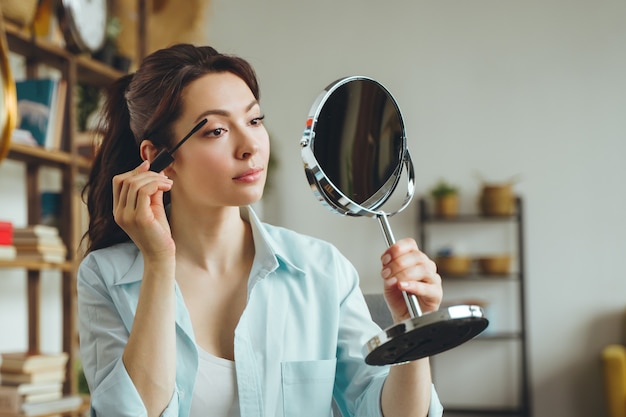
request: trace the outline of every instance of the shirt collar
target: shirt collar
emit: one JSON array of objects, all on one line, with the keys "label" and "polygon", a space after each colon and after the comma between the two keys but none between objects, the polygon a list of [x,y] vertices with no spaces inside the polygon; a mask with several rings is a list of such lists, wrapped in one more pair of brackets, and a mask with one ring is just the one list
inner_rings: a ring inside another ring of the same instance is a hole
[{"label": "shirt collar", "polygon": [[[251,206],[245,206],[240,208],[240,214],[242,219],[250,224],[252,228],[255,250],[255,259],[251,276],[255,282],[277,269],[281,265],[290,270],[297,273],[303,273],[301,269],[295,266],[294,260],[290,254],[285,250],[287,245],[278,243],[274,237],[267,230]],[[143,258],[142,254],[131,241],[120,246],[132,245],[136,251],[136,255],[127,272],[115,283],[116,285],[127,284],[141,280],[143,273]]]},{"label": "shirt collar", "polygon": [[301,269],[297,267],[292,255],[286,251],[288,245],[277,241],[274,234],[269,233],[267,227],[264,226],[251,206],[241,207],[241,215],[242,219],[250,223],[252,228],[255,250],[255,263],[261,269],[260,273],[264,270],[268,273],[275,270],[280,266],[282,266],[297,273],[304,273]]}]

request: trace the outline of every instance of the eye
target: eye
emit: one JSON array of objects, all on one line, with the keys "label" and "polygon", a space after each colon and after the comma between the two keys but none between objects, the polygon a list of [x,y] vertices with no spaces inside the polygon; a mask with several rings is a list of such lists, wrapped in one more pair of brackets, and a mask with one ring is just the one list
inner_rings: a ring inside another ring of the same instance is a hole
[{"label": "eye", "polygon": [[207,136],[218,137],[224,134],[227,130],[223,128],[214,128],[216,129],[209,130],[204,134]]},{"label": "eye", "polygon": [[258,125],[262,124],[265,117],[263,114],[262,116],[260,116],[251,120],[251,125]]}]

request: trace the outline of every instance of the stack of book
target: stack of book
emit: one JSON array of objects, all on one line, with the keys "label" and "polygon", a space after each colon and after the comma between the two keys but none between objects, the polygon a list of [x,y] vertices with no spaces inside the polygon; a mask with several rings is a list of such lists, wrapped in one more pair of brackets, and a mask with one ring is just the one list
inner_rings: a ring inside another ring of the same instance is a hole
[{"label": "stack of book", "polygon": [[30,260],[60,263],[66,260],[67,249],[59,235],[57,227],[40,224],[20,228],[14,228],[13,233],[13,244],[17,251],[17,258],[23,260]]},{"label": "stack of book", "polygon": [[11,260],[15,259],[17,251],[13,243],[13,223],[6,221],[0,221],[0,260]]},{"label": "stack of book", "polygon": [[47,416],[75,410],[83,403],[80,396],[63,396],[62,385],[65,380],[66,368],[68,357],[67,353],[50,354],[5,353],[1,355],[0,370],[0,417]]}]

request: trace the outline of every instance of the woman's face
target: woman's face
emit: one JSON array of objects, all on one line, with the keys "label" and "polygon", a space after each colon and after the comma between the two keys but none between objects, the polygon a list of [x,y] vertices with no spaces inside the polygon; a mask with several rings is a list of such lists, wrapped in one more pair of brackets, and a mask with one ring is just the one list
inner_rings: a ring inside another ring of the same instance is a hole
[{"label": "woman's face", "polygon": [[183,112],[181,118],[174,124],[175,142],[186,135],[200,120],[207,118],[207,123],[191,137],[175,152],[175,162],[164,172],[175,182],[172,191],[172,201],[199,202],[203,205],[218,207],[227,206],[241,206],[253,203],[261,198],[266,178],[269,155],[269,136],[263,124],[263,116],[259,105],[250,89],[242,79],[231,73],[225,72],[205,75],[188,85],[183,92]]}]

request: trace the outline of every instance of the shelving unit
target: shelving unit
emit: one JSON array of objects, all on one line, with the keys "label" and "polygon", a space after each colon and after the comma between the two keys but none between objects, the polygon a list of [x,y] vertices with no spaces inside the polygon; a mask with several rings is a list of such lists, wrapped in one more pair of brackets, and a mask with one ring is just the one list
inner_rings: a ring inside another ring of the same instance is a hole
[{"label": "shelving unit", "polygon": [[[78,250],[83,231],[81,217],[82,213],[80,192],[81,178],[89,172],[90,162],[78,155],[76,140],[76,123],[77,113],[74,100],[76,86],[81,83],[103,88],[124,74],[85,55],[74,54],[61,47],[33,36],[29,30],[4,21],[4,32],[10,52],[24,58],[27,78],[36,78],[41,67],[48,67],[58,71],[67,84],[67,96],[62,124],[62,141],[60,150],[54,151],[14,143],[10,144],[7,159],[24,164],[27,204],[27,224],[41,223],[41,191],[39,175],[41,169],[50,167],[60,172],[61,190],[59,234],[68,249],[66,262],[52,263],[17,259],[9,261],[0,261],[0,270],[17,269],[26,271],[26,299],[28,319],[28,351],[32,353],[40,352],[40,321],[42,312],[40,307],[42,272],[46,270],[57,270],[61,275],[62,321],[62,350],[68,353],[67,375],[64,392],[69,395],[77,392],[77,376],[74,368],[78,348],[76,307],[76,275],[81,256]],[[146,0],[137,0],[140,46],[144,45]],[[141,49],[138,56],[144,56]]]},{"label": "shelving unit", "polygon": [[[489,307],[484,308],[491,324],[486,331],[474,339],[450,351],[432,358],[434,381],[440,391],[446,415],[473,416],[508,416],[531,417],[531,413],[525,288],[526,282],[524,243],[524,209],[521,197],[516,197],[515,212],[509,216],[486,216],[478,214],[463,214],[451,217],[439,217],[430,213],[426,199],[419,200],[418,230],[420,247],[433,258],[437,250],[435,242],[440,235],[445,233],[458,239],[468,238],[472,235],[487,235],[488,240],[500,232],[506,235],[502,242],[498,241],[499,252],[512,252],[514,261],[511,273],[500,275],[487,275],[474,268],[465,276],[442,276],[444,288],[444,298],[451,294],[471,300],[476,300],[487,295],[491,304],[500,304],[500,308],[491,311]],[[477,395],[467,394],[458,394],[476,389]],[[474,254],[483,249],[479,247],[473,247]]]}]

